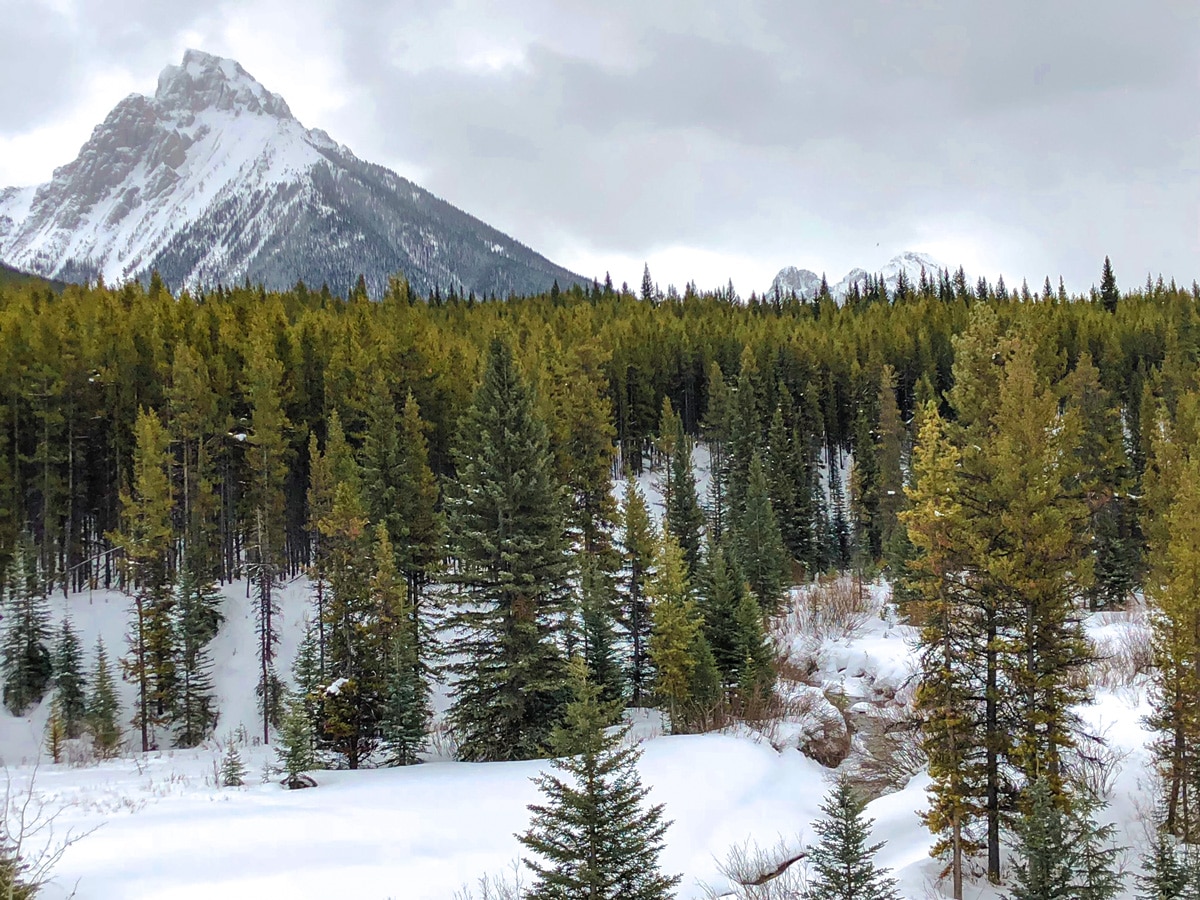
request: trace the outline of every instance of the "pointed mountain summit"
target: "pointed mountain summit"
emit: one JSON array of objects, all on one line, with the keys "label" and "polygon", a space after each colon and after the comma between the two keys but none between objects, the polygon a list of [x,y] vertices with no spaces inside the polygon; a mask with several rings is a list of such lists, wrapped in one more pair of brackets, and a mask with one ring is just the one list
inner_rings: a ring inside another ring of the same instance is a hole
[{"label": "pointed mountain summit", "polygon": [[262,86],[235,61],[189,49],[180,64],[163,69],[153,98],[135,94],[123,99],[95,129],[75,160],[55,170],[51,181],[37,187],[0,189],[0,261],[16,268],[67,281],[145,279],[155,269],[173,289],[250,281],[277,290],[300,281],[344,294],[362,273],[372,296],[381,296],[391,275],[402,272],[419,292],[451,288],[480,295],[541,292],[557,280],[561,286],[584,280],[388,169],[362,161],[320,129],[307,129],[295,119],[283,98]]},{"label": "pointed mountain summit", "polygon": [[[830,285],[830,293],[838,303],[842,302],[856,284],[861,292],[870,277],[882,277],[890,296],[894,295],[902,271],[910,288],[916,289],[923,269],[928,280],[935,283],[945,266],[928,254],[914,251],[906,251],[889,260],[879,271],[873,273],[861,268],[854,268],[839,281]],[[797,297],[810,301],[816,294],[820,285],[821,277],[808,270],[789,266],[780,270],[764,296],[772,296],[777,286],[786,294],[794,290]]]}]

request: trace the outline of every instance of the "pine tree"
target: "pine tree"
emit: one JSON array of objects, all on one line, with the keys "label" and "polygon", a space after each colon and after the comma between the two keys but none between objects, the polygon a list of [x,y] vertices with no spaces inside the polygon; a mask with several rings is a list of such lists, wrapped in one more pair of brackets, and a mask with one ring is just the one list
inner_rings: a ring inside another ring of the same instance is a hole
[{"label": "pine tree", "polygon": [[79,738],[84,726],[86,717],[86,679],[83,673],[82,651],[69,616],[64,616],[53,656],[55,694],[67,739]]},{"label": "pine tree", "polygon": [[439,570],[444,556],[445,524],[437,508],[439,497],[438,483],[430,467],[428,443],[426,437],[427,424],[422,417],[416,400],[411,391],[407,395],[400,418],[399,451],[399,511],[402,524],[400,539],[393,538],[398,564],[408,584],[408,603],[415,630],[418,658],[424,666],[423,654],[428,642],[425,609],[425,591]]},{"label": "pine tree", "polygon": [[735,540],[740,569],[765,616],[778,613],[785,589],[786,567],[786,555],[773,509],[769,498],[767,481],[761,457],[756,451],[751,459],[744,508],[737,522]]},{"label": "pine tree", "polygon": [[239,787],[245,784],[246,769],[237,746],[236,740],[232,736],[227,742],[226,750],[220,768],[220,783],[222,787]]},{"label": "pine tree", "polygon": [[103,641],[98,638],[95,651],[95,666],[90,681],[91,687],[87,707],[87,728],[93,739],[93,746],[100,757],[106,759],[115,754],[122,740],[122,735],[119,723],[119,705]]},{"label": "pine tree", "polygon": [[536,415],[533,394],[518,371],[509,345],[497,338],[490,346],[483,380],[468,411],[461,418],[455,452],[457,479],[447,499],[452,551],[459,564],[451,579],[460,604],[448,622],[454,632],[447,648],[458,659],[449,668],[457,680],[449,718],[457,734],[463,760],[529,759],[541,753],[567,699],[563,660],[554,641],[566,605],[569,567],[564,524],[563,492],[555,479],[546,426]]},{"label": "pine tree", "polygon": [[28,863],[20,857],[14,840],[6,833],[0,832],[0,896],[6,900],[33,900],[40,892],[41,885],[33,880]]},{"label": "pine tree", "polygon": [[690,577],[694,577],[698,571],[704,518],[696,493],[695,479],[691,463],[692,442],[683,429],[682,421],[677,419],[671,466],[671,489],[667,499],[665,529],[675,537],[684,553]]},{"label": "pine tree", "polygon": [[282,684],[275,671],[274,663],[279,636],[276,618],[279,613],[276,589],[282,571],[286,514],[285,485],[291,454],[287,439],[291,424],[283,408],[282,388],[284,368],[274,351],[265,316],[251,333],[244,377],[244,391],[250,406],[250,428],[247,437],[247,464],[250,474],[247,502],[250,513],[246,541],[250,551],[249,575],[253,585],[258,642],[259,679],[256,688],[262,722],[263,743],[269,743],[271,726],[278,725]]},{"label": "pine tree", "polygon": [[313,740],[313,725],[308,714],[308,706],[303,696],[289,693],[285,702],[285,709],[280,729],[279,740],[275,748],[277,764],[285,773],[284,783],[290,790],[312,786],[303,776],[315,769],[317,764]]},{"label": "pine tree", "polygon": [[128,637],[129,653],[121,662],[125,677],[137,684],[138,704],[132,723],[140,732],[143,753],[154,747],[154,728],[171,721],[177,690],[176,655],[172,625],[174,598],[171,582],[170,563],[173,536],[171,518],[169,436],[156,415],[144,409],[137,414],[132,490],[120,494],[124,520],[121,531],[110,535],[115,545],[124,551],[126,588],[133,593],[133,619]]},{"label": "pine tree", "polygon": [[196,747],[208,737],[216,723],[215,697],[211,674],[212,662],[208,645],[215,636],[224,617],[220,610],[222,598],[214,583],[193,572],[190,563],[185,562],[176,587],[176,645],[179,649],[178,671],[179,677],[178,700],[175,719],[177,747]]},{"label": "pine tree", "polygon": [[727,452],[733,429],[734,403],[733,394],[726,382],[719,364],[714,360],[710,365],[707,375],[708,401],[702,428],[710,453],[710,483],[708,517],[708,530],[715,541],[721,542],[727,525]]},{"label": "pine tree", "polygon": [[324,678],[320,666],[317,629],[312,622],[306,620],[304,635],[298,647],[292,668],[294,691],[294,699],[304,705],[305,719],[310,730],[309,741],[315,755],[318,740],[321,730],[321,713]]},{"label": "pine tree", "polygon": [[646,504],[635,479],[631,476],[626,482],[622,507],[624,572],[621,621],[631,648],[627,673],[631,694],[631,704],[635,707],[642,706],[649,691],[650,675],[648,659],[648,647],[652,625],[647,592],[647,583],[652,571],[657,539]]},{"label": "pine tree", "polygon": [[735,611],[734,622],[737,629],[736,647],[739,660],[736,684],[745,703],[754,698],[761,699],[770,694],[774,686],[775,672],[774,661],[770,643],[764,625],[762,610],[751,593],[744,592]]},{"label": "pine tree", "polygon": [[51,710],[45,730],[45,749],[50,754],[52,761],[56,764],[61,763],[62,759],[63,744],[67,737],[66,729],[61,706],[57,698],[51,703]]},{"label": "pine tree", "polygon": [[[696,696],[699,656],[707,654],[707,662],[712,659],[712,652],[703,636],[702,625],[689,583],[683,553],[673,535],[665,534],[660,542],[655,562],[655,573],[647,588],[651,603],[652,631],[649,644],[649,657],[655,668],[655,693],[666,707],[673,731],[684,731],[706,711],[699,705],[708,698]],[[709,672],[700,672],[705,676],[700,683],[704,688],[711,677]],[[712,661],[711,668],[714,674],[717,666]]]},{"label": "pine tree", "polygon": [[50,638],[49,614],[44,586],[39,578],[36,555],[28,538],[23,538],[18,544],[10,567],[4,619],[6,627],[1,661],[5,680],[3,695],[4,705],[13,715],[21,716],[42,700],[51,683],[53,672],[52,658],[48,645]]},{"label": "pine tree", "polygon": [[810,879],[804,900],[899,900],[894,879],[874,864],[873,857],[884,843],[867,844],[873,820],[863,818],[864,804],[856,798],[848,781],[842,777],[821,806],[823,818],[812,825],[820,840],[809,852]]},{"label": "pine tree", "polygon": [[529,830],[517,838],[535,857],[525,859],[536,879],[525,896],[529,900],[664,900],[671,897],[680,877],[663,875],[658,864],[669,822],[664,820],[662,805],[645,806],[649,790],[642,786],[636,767],[641,751],[627,744],[628,727],[606,732],[616,710],[599,698],[599,689],[586,681],[586,665],[576,659],[571,668],[575,699],[567,705],[564,725],[556,729],[551,742],[555,752],[564,756],[552,763],[554,771],[534,779],[545,801],[529,806],[533,816]]},{"label": "pine tree", "polygon": [[909,508],[900,515],[915,549],[905,580],[910,597],[909,617],[922,623],[920,646],[920,678],[914,704],[921,718],[923,748],[929,758],[930,805],[923,815],[926,825],[937,838],[932,853],[936,857],[949,856],[947,874],[951,876],[952,898],[963,900],[964,859],[976,848],[969,836],[972,824],[983,815],[978,799],[983,775],[980,756],[982,715],[975,699],[985,689],[968,660],[975,658],[980,631],[977,610],[963,599],[956,577],[961,570],[966,551],[962,543],[964,510],[958,499],[956,480],[961,456],[948,438],[936,405],[931,401],[925,409],[913,460],[914,485],[908,490]]}]

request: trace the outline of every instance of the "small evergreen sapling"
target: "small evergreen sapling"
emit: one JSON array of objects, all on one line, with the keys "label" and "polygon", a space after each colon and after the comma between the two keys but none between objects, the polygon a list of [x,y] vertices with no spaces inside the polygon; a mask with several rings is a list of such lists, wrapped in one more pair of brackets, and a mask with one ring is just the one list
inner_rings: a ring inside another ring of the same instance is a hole
[{"label": "small evergreen sapling", "polygon": [[105,647],[102,640],[98,639],[95,652],[96,664],[91,680],[91,689],[87,704],[87,730],[92,735],[95,752],[102,758],[107,759],[115,755],[122,739],[122,734],[119,724],[119,705]]},{"label": "small evergreen sapling", "polygon": [[1180,857],[1175,838],[1160,827],[1156,831],[1151,845],[1142,857],[1143,874],[1137,877],[1138,900],[1184,900],[1189,884],[1189,867]]},{"label": "small evergreen sapling", "polygon": [[641,751],[626,744],[628,728],[608,729],[617,712],[615,705],[601,702],[598,687],[587,682],[585,662],[575,657],[570,668],[576,699],[567,706],[565,725],[556,729],[551,740],[555,752],[565,755],[551,764],[560,775],[547,773],[535,778],[545,802],[529,806],[534,818],[529,830],[518,838],[536,857],[525,861],[536,877],[533,886],[524,896],[525,900],[668,900],[680,878],[662,874],[658,863],[669,822],[663,819],[663,805],[645,806],[648,791],[641,783],[636,767]]},{"label": "small evergreen sapling", "polygon": [[86,680],[82,672],[81,648],[68,616],[63,621],[55,649],[53,659],[55,693],[66,737],[72,739],[80,737],[86,718]]},{"label": "small evergreen sapling", "polygon": [[842,777],[822,805],[823,819],[813,824],[820,841],[811,851],[809,858],[812,875],[804,900],[899,900],[895,881],[887,874],[887,870],[878,868],[873,861],[874,854],[883,846],[883,842],[868,845],[872,821],[863,817],[864,804],[856,797],[848,781]]},{"label": "small evergreen sapling", "polygon": [[239,752],[236,740],[232,737],[227,741],[226,751],[222,761],[219,775],[221,786],[226,787],[236,787],[244,785],[245,781],[246,769]]},{"label": "small evergreen sapling", "polygon": [[317,766],[313,744],[313,730],[308,714],[308,708],[302,695],[289,694],[287,698],[278,741],[275,750],[278,765],[285,773],[284,783],[290,790],[315,786],[315,781],[306,774]]}]

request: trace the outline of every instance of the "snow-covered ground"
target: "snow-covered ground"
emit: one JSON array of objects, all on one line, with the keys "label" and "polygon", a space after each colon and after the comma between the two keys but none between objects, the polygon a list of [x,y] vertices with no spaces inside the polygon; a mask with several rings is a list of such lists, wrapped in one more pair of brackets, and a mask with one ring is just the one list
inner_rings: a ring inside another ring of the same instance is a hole
[{"label": "snow-covered ground", "polygon": [[[504,873],[521,854],[514,835],[527,827],[527,805],[536,798],[531,780],[546,762],[472,764],[435,760],[413,768],[317,773],[318,789],[292,792],[259,776],[273,751],[256,743],[254,628],[244,584],[226,587],[226,623],[215,645],[216,681],[222,712],[216,739],[198,750],[157,752],[79,768],[36,761],[47,704],[23,720],[0,713],[0,751],[17,795],[30,783],[47,810],[61,811],[54,828],[59,836],[96,829],[66,851],[47,897],[65,897],[74,889],[79,900],[159,900],[207,897],[380,898],[446,900],[482,875]],[[652,719],[642,716],[634,732],[645,740],[641,773],[672,821],[662,862],[683,877],[680,898],[704,897],[703,885],[726,889],[718,866],[735,844],[795,850],[812,839],[811,826],[833,773],[795,749],[799,738],[782,727],[768,738],[740,726],[731,734],[663,737]],[[887,592],[872,585],[866,612],[849,632],[799,613],[783,628],[794,657],[813,669],[805,688],[836,699],[848,710],[883,708],[903,697],[912,672],[912,629],[895,623],[883,604]],[[1093,777],[1105,781],[1122,843],[1131,846],[1130,865],[1145,842],[1144,815],[1153,794],[1147,767],[1144,688],[1114,682],[1079,712],[1090,730],[1106,737],[1114,759],[1110,767],[1097,766]],[[926,776],[918,772],[902,790],[882,796],[869,806],[877,839],[887,841],[878,861],[896,871],[906,898],[936,897],[937,864],[927,856],[931,840],[916,816],[925,803]],[[123,650],[129,603],[120,594],[97,592],[54,601],[56,616],[69,609],[87,647],[101,634],[113,655]],[[216,771],[223,743],[243,725],[249,786],[240,789],[216,788]],[[283,596],[285,628],[280,659],[291,660],[307,609],[307,584],[298,580]],[[1109,649],[1120,646],[1124,632],[1144,626],[1110,614],[1088,622],[1096,640]],[[967,891],[970,898],[993,900],[997,892],[977,882]],[[128,710],[131,686],[122,685]]]}]

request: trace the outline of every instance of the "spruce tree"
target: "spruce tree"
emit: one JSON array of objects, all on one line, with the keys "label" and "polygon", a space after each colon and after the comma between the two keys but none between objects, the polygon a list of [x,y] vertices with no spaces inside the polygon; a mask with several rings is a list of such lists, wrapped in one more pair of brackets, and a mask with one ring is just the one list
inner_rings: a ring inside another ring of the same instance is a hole
[{"label": "spruce tree", "polygon": [[727,526],[727,456],[729,443],[733,430],[733,394],[725,380],[719,364],[714,360],[710,365],[707,375],[708,401],[702,425],[702,433],[707,442],[710,453],[710,485],[708,503],[708,532],[716,542],[721,541]]},{"label": "spruce tree", "polygon": [[227,743],[225,753],[222,759],[219,775],[221,787],[239,787],[245,784],[246,769],[234,738],[230,737]]},{"label": "spruce tree", "polygon": [[600,568],[601,562],[597,555],[583,553],[581,557],[580,588],[580,607],[583,640],[582,655],[587,665],[589,681],[598,687],[603,702],[616,702],[624,699],[624,679],[617,653],[613,624],[616,598],[613,584],[607,573]]},{"label": "spruce tree", "polygon": [[639,707],[643,705],[649,693],[651,676],[648,658],[649,639],[652,627],[647,590],[647,584],[652,571],[657,539],[648,509],[635,479],[631,476],[626,482],[622,510],[623,537],[621,543],[624,562],[622,579],[621,622],[630,646],[630,653],[627,674],[633,707]]},{"label": "spruce tree", "polygon": [[14,559],[10,565],[6,601],[4,608],[5,632],[1,662],[5,681],[3,695],[4,705],[13,715],[22,716],[34,705],[40,702],[50,686],[53,674],[53,663],[49,645],[51,634],[45,589],[39,577],[36,555],[28,538],[23,538],[17,545]]},{"label": "spruce tree", "polygon": [[1110,259],[1106,255],[1103,266],[1099,296],[1104,309],[1110,313],[1115,313],[1119,302],[1120,296]]},{"label": "spruce tree", "polygon": [[750,464],[744,507],[738,519],[735,534],[737,554],[740,570],[765,616],[779,612],[786,585],[786,554],[768,492],[768,485],[761,457],[755,451]]},{"label": "spruce tree", "polygon": [[372,583],[372,598],[378,620],[376,627],[381,631],[376,641],[381,644],[386,660],[381,680],[382,708],[380,715],[381,735],[387,749],[389,762],[395,765],[410,765],[420,761],[417,754],[423,748],[430,718],[428,694],[417,652],[416,629],[405,596],[407,589],[394,568],[394,556],[385,525],[381,524],[377,526],[374,556],[375,572]]},{"label": "spruce tree", "polygon": [[447,648],[456,661],[448,668],[457,681],[449,718],[458,736],[460,756],[466,760],[523,759],[541,754],[567,699],[563,660],[555,641],[567,599],[570,563],[564,526],[564,492],[557,482],[545,424],[536,415],[533,394],[519,373],[509,345],[497,337],[490,346],[483,379],[472,404],[461,419],[454,455],[458,476],[447,499],[451,549],[459,564],[450,579],[459,603],[448,623],[451,629]]},{"label": "spruce tree", "polygon": [[874,864],[873,857],[884,843],[868,844],[872,821],[863,817],[864,804],[856,796],[848,781],[841,777],[820,808],[824,817],[812,825],[820,840],[809,852],[810,880],[804,896],[806,900],[900,900],[894,879]]},{"label": "spruce tree", "polygon": [[317,767],[316,755],[313,743],[313,728],[305,698],[301,695],[289,693],[286,699],[278,741],[275,749],[277,764],[285,774],[284,784],[291,790],[312,786],[302,777]]},{"label": "spruce tree", "polygon": [[699,567],[704,515],[700,507],[696,492],[695,479],[691,463],[692,440],[684,432],[681,420],[676,419],[676,430],[671,461],[671,489],[668,496],[664,526],[674,536],[684,553],[690,577],[695,577]]},{"label": "spruce tree", "polygon": [[1137,877],[1138,900],[1185,900],[1190,881],[1188,864],[1181,859],[1176,838],[1160,827],[1155,829],[1151,844],[1142,857],[1143,874]]},{"label": "spruce tree", "polygon": [[112,757],[119,747],[123,736],[119,723],[119,705],[105,647],[101,639],[97,639],[94,670],[89,680],[91,687],[87,705],[87,730],[91,734],[96,754],[104,759]]},{"label": "spruce tree", "polygon": [[756,698],[761,700],[770,694],[774,685],[775,671],[773,655],[770,642],[765,629],[762,610],[752,594],[744,591],[734,614],[734,623],[736,627],[736,648],[739,659],[736,684],[744,702]]},{"label": "spruce tree", "polygon": [[55,694],[67,738],[74,739],[80,737],[85,723],[87,702],[86,693],[87,681],[83,673],[82,651],[69,616],[65,616],[60,629],[53,656]]},{"label": "spruce tree", "polygon": [[642,786],[636,767],[641,751],[627,741],[628,727],[606,731],[616,713],[615,707],[600,700],[598,687],[586,681],[586,665],[578,659],[571,666],[575,699],[567,705],[564,724],[555,730],[551,746],[562,758],[553,761],[553,770],[534,779],[545,800],[529,807],[533,815],[529,830],[517,838],[534,856],[524,860],[536,877],[525,898],[535,900],[668,900],[680,878],[662,874],[659,859],[669,822],[664,820],[662,804],[647,806],[648,789]]},{"label": "spruce tree", "polygon": [[746,592],[744,582],[727,547],[713,544],[711,536],[705,556],[698,602],[703,618],[704,633],[724,683],[731,686],[738,683],[745,657],[742,630],[738,620],[738,612]]},{"label": "spruce tree", "polygon": [[1024,813],[1013,823],[1014,865],[1014,887],[1005,900],[1112,900],[1122,892],[1122,879],[1116,869],[1120,851],[1113,843],[1114,825],[1096,826],[1091,818],[1097,805],[1080,796],[1070,812],[1064,812],[1059,806],[1054,789],[1046,780],[1038,779],[1025,788]]},{"label": "spruce tree", "polygon": [[212,661],[208,645],[215,636],[224,617],[221,611],[222,598],[214,583],[193,571],[190,563],[185,562],[176,587],[176,644],[179,649],[179,691],[175,722],[177,747],[195,747],[207,738],[216,722],[215,696],[211,673]]}]

